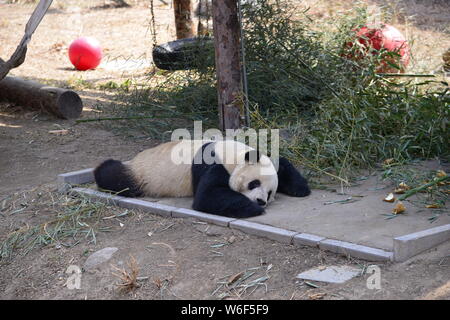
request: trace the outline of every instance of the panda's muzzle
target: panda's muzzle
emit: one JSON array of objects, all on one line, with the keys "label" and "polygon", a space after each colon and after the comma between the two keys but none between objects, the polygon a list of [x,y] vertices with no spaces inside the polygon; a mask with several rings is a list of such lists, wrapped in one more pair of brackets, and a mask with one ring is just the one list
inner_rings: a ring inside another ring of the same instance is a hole
[{"label": "panda's muzzle", "polygon": [[257,201],[258,205],[263,206],[263,207],[266,206],[267,202],[259,198],[257,198]]}]

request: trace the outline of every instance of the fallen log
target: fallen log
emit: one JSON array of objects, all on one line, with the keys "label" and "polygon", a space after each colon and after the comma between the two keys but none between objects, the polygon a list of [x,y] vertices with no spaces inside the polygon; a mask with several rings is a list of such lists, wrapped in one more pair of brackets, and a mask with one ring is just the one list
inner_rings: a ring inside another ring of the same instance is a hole
[{"label": "fallen log", "polygon": [[71,90],[47,86],[34,81],[19,79],[21,78],[7,76],[2,80],[0,80],[0,101],[13,103],[28,108],[43,110],[63,119],[71,119],[78,118],[81,114],[83,106],[82,101],[78,94]]}]

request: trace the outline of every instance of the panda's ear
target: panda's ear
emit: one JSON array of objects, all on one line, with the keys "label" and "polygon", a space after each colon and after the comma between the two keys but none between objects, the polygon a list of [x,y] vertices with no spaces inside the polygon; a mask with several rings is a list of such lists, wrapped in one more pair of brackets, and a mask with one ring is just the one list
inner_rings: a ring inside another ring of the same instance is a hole
[{"label": "panda's ear", "polygon": [[251,150],[247,152],[246,151],[245,157],[245,161],[251,163],[256,163],[260,161],[261,154],[256,150]]}]

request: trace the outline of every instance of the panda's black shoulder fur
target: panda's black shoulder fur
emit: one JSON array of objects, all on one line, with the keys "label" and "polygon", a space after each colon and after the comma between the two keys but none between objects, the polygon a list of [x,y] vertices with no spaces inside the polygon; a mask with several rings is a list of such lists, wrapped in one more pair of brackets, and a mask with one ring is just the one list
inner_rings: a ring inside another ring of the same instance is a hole
[{"label": "panda's black shoulder fur", "polygon": [[[230,174],[223,165],[215,162],[212,164],[207,164],[202,156],[205,150],[211,143],[205,143],[196,155],[194,159],[201,159],[201,161],[194,161],[191,168],[192,172],[192,184],[194,195],[193,209],[200,211],[207,212],[227,217],[246,218],[260,215],[264,212],[263,208],[242,194],[231,189],[229,185]],[[211,150],[211,157],[216,157],[212,148],[208,148],[208,151]]]}]

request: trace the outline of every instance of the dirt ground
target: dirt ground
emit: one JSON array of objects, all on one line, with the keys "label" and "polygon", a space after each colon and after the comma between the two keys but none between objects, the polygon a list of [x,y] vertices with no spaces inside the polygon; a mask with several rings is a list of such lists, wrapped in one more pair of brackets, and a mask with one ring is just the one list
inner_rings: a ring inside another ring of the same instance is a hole
[{"label": "dirt ground", "polygon": [[[313,267],[345,264],[363,268],[371,264],[311,248],[290,246],[239,232],[186,219],[168,219],[138,212],[123,213],[123,208],[102,207],[101,225],[109,227],[108,232],[97,232],[95,242],[83,241],[75,245],[56,243],[32,250],[26,255],[21,249],[9,259],[0,260],[0,299],[306,299],[450,299],[450,243],[445,243],[406,262],[378,264],[381,268],[381,289],[367,289],[367,274],[339,285],[306,283],[295,278],[297,274]],[[0,104],[0,241],[17,231],[41,224],[44,231],[46,224],[67,208],[73,200],[56,192],[56,174],[92,167],[108,157],[126,160],[139,151],[154,145],[156,141],[132,139],[117,135],[100,124],[59,120],[44,113],[6,104]],[[89,118],[101,112],[108,115],[109,93],[88,87],[85,82],[96,84],[108,81],[142,77],[149,70],[141,70],[130,73],[116,72],[102,68],[81,73],[73,70],[66,56],[67,47],[72,39],[82,34],[100,38],[107,60],[122,59],[143,59],[151,57],[151,40],[148,3],[132,1],[132,8],[93,9],[102,1],[56,1],[39,27],[29,47],[26,62],[11,75],[78,87],[84,103],[83,118]],[[448,2],[436,1],[426,5],[424,1],[392,1],[401,12],[398,26],[412,34],[422,49],[417,51],[415,69],[419,71],[428,65],[431,71],[438,69],[441,52],[450,47],[449,12]],[[9,57],[18,42],[33,6],[12,4],[0,0],[0,58]],[[65,284],[69,276],[66,271],[71,264],[82,267],[90,253],[106,247],[115,247],[119,249],[110,260],[89,271],[82,273],[80,289],[71,290]],[[159,43],[175,38],[171,8],[159,0],[154,2]],[[115,266],[126,269],[131,255],[137,260],[139,288],[129,292],[118,290]],[[220,282],[230,282],[241,272],[255,272],[248,280],[246,289],[226,291]],[[331,8],[319,1],[314,14],[321,18],[341,8],[347,10],[349,1],[331,1]],[[57,129],[69,129],[68,135],[56,135],[48,132]],[[252,285],[251,280],[259,280],[258,285]]]}]

